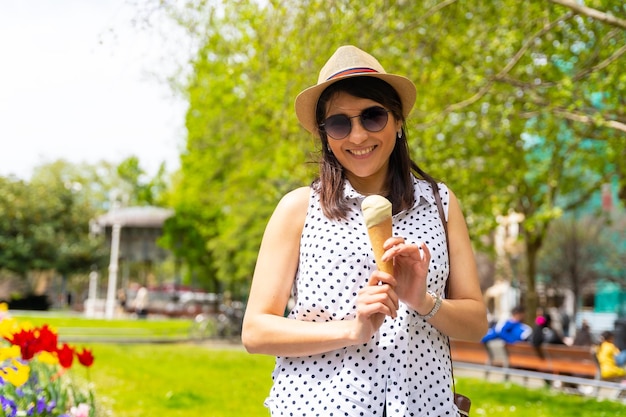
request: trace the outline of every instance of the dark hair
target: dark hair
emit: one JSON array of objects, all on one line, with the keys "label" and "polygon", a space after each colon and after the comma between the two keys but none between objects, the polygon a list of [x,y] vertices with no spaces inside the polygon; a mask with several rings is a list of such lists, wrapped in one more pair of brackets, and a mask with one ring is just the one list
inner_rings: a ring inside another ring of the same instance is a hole
[{"label": "dark hair", "polygon": [[603,340],[611,342],[613,340],[614,336],[613,332],[606,330],[608,331],[603,331],[601,335]]},{"label": "dark hair", "polygon": [[[404,121],[402,103],[395,89],[383,80],[371,77],[351,77],[339,81],[326,88],[319,98],[316,109],[316,121],[318,125],[322,123],[325,117],[326,106],[331,99],[341,92],[360,98],[370,99],[377,102],[390,111],[394,118],[403,122],[402,128],[402,137],[396,140],[395,146],[390,156],[389,167],[385,188],[389,193],[386,197],[391,201],[394,214],[413,206],[415,199],[411,173],[429,182],[433,187],[437,187],[436,180],[421,169],[415,162],[411,161]],[[327,217],[337,220],[345,219],[349,210],[348,202],[344,199],[343,189],[346,178],[343,167],[329,149],[327,136],[323,129],[319,129],[322,157],[319,163],[319,177],[313,182],[312,186],[319,191],[322,209]]]},{"label": "dark hair", "polygon": [[512,315],[519,314],[525,314],[525,309],[523,306],[519,305],[513,308],[511,312]]}]

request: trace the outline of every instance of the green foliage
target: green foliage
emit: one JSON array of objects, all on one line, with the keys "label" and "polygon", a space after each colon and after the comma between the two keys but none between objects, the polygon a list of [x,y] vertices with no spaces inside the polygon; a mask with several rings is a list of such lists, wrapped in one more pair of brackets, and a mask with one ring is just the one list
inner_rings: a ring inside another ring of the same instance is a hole
[{"label": "green foliage", "polygon": [[202,218],[201,216],[209,213],[191,209],[182,204],[177,207],[176,215],[166,219],[164,226],[164,233],[158,243],[169,248],[177,259],[185,262],[189,267],[189,273],[184,282],[189,283],[194,277],[202,277],[197,281],[206,289],[218,293],[221,287],[215,278],[215,272],[213,266],[213,261],[207,248],[207,242],[217,235],[214,229],[215,223],[212,217]]},{"label": "green foliage", "polygon": [[139,159],[135,156],[131,156],[122,161],[117,168],[117,174],[121,180],[121,185],[127,198],[125,205],[133,206],[152,205],[158,206],[163,195],[168,185],[165,179],[165,166],[163,162],[154,178],[148,179],[145,171],[141,168]]},{"label": "green foliage", "polygon": [[[281,195],[292,188],[310,182],[311,176],[305,163],[306,151],[293,151],[311,144],[301,138],[292,110],[292,98],[296,90],[289,74],[295,66],[277,39],[283,37],[280,23],[286,20],[287,9],[262,11],[255,2],[239,2],[235,5],[226,1],[223,18],[218,19],[213,12],[206,40],[194,64],[195,73],[189,87],[190,110],[187,116],[188,140],[186,153],[182,159],[182,177],[170,201],[178,213],[172,223],[194,227],[197,235],[191,246],[181,245],[190,251],[188,259],[226,283],[244,282],[250,276],[265,223]],[[185,240],[180,233],[170,241],[170,247]],[[210,265],[203,261],[203,252],[210,254]],[[285,88],[292,91],[286,95]]]},{"label": "green foliage", "polygon": [[[623,136],[625,78],[618,65],[623,64],[625,32],[614,25],[576,13],[566,7],[542,1],[392,2],[362,1],[357,8],[352,1],[260,2],[188,1],[183,8],[169,2],[159,3],[195,36],[199,46],[187,84],[189,107],[187,118],[188,140],[179,178],[168,202],[193,220],[197,236],[193,244],[193,253],[207,252],[217,279],[224,282],[242,282],[250,277],[263,228],[280,195],[298,186],[307,185],[314,177],[316,142],[297,125],[292,104],[297,93],[316,82],[317,72],[337,46],[352,43],[374,54],[388,70],[408,76],[418,85],[418,98],[407,127],[414,158],[426,171],[445,181],[460,198],[476,245],[494,229],[496,216],[514,209],[524,214],[523,234],[527,247],[528,289],[533,292],[536,255],[551,221],[581,204],[612,174],[623,175],[626,146]],[[602,12],[624,15],[624,8],[617,2],[606,1],[593,4]]]},{"label": "green foliage", "polygon": [[604,261],[596,264],[601,274],[604,279],[619,284],[622,289],[626,289],[626,271],[623,266],[626,265],[626,215],[616,216],[610,221],[610,226],[606,232],[601,235],[601,247],[605,249],[601,258]]},{"label": "green foliage", "polygon": [[48,271],[62,275],[66,279],[89,272],[93,267],[103,268],[108,260],[108,251],[99,236],[90,235],[90,221],[111,208],[115,199],[124,204],[144,205],[161,202],[167,184],[163,165],[154,178],[148,180],[136,157],[130,157],[117,167],[103,161],[95,165],[73,164],[60,160],[37,167],[29,182],[12,177],[0,177],[0,270],[9,271],[7,275],[19,275],[26,286],[33,284],[22,279],[37,271]]},{"label": "green foliage", "polygon": [[51,171],[50,176],[44,177],[34,177],[30,184],[11,178],[0,178],[0,263],[0,267],[24,276],[28,271],[54,269],[62,273],[84,271],[88,271],[91,266],[100,262],[102,254],[98,247],[98,243],[89,237],[89,221],[95,212],[89,201],[85,200],[81,193],[80,184],[66,181],[61,171]]}]

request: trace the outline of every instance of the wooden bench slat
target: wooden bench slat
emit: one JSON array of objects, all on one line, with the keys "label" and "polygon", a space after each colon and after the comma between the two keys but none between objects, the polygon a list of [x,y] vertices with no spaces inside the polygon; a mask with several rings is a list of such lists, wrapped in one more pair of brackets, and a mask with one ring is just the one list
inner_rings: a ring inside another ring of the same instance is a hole
[{"label": "wooden bench slat", "polygon": [[[539,351],[531,344],[527,342],[520,342],[513,344],[499,344],[489,347],[480,342],[471,342],[451,339],[451,353],[454,361],[484,365],[493,365],[541,372],[562,375],[578,376],[593,379],[600,379],[599,366],[595,358],[595,354],[590,348],[573,347],[558,345],[543,345]],[[496,355],[495,351],[500,352]]]},{"label": "wooden bench slat", "polygon": [[486,365],[490,364],[488,352],[483,345],[479,343],[460,340],[455,339],[451,339],[450,342],[452,358],[453,360],[462,362],[480,364]]},{"label": "wooden bench slat", "polygon": [[541,372],[552,372],[552,368],[549,359],[540,356],[539,352],[531,344],[522,342],[511,344],[507,344],[506,349],[508,357],[508,361],[509,367],[513,368],[533,370],[537,370]]},{"label": "wooden bench slat", "polygon": [[543,348],[544,353],[549,356],[553,367],[553,372],[561,374],[583,376],[591,378],[600,378],[599,370],[599,366],[595,357],[595,352],[588,348],[574,346],[546,345]]}]

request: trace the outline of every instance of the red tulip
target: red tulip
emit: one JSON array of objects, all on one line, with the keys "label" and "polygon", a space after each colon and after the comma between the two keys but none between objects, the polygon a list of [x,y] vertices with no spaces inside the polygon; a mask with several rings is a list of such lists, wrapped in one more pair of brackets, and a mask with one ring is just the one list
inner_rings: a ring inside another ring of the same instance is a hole
[{"label": "red tulip", "polygon": [[58,335],[53,331],[49,328],[47,324],[44,324],[41,328],[37,329],[38,331],[38,338],[40,346],[40,351],[54,352],[56,350],[58,342]]},{"label": "red tulip", "polygon": [[34,330],[25,330],[23,329],[18,332],[6,338],[12,345],[16,345],[20,347],[22,358],[25,360],[29,360],[33,358],[35,354],[39,352],[38,346],[39,346],[37,339],[34,334]]},{"label": "red tulip", "polygon": [[90,367],[93,363],[94,361],[94,357],[91,350],[84,348],[83,347],[82,352],[76,352],[76,355],[78,359],[79,363],[86,367]]},{"label": "red tulip", "polygon": [[48,327],[48,325],[43,325],[42,327],[28,330],[22,329],[18,332],[5,338],[12,344],[19,346],[21,351],[22,358],[25,360],[30,360],[38,353],[42,351],[55,352],[57,346],[58,338],[57,334]]},{"label": "red tulip", "polygon": [[65,342],[61,348],[56,350],[60,365],[64,368],[70,368],[72,364],[75,352],[73,348],[66,343]]}]

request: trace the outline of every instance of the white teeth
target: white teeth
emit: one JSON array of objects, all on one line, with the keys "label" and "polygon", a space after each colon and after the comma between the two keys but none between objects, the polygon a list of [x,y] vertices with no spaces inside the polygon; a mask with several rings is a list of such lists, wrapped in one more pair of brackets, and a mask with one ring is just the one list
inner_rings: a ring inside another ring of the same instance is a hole
[{"label": "white teeth", "polygon": [[361,156],[369,153],[373,151],[374,147],[374,146],[368,148],[356,150],[351,150],[350,152],[357,156]]}]

